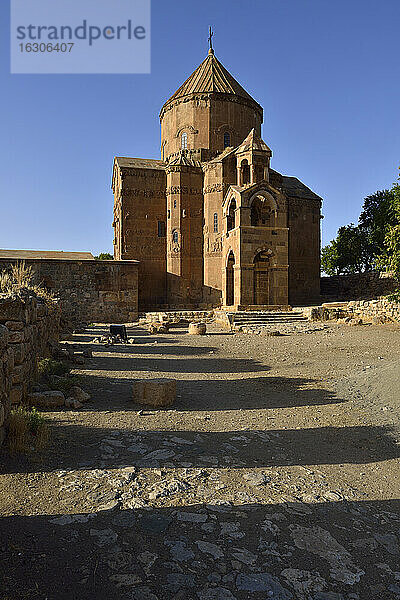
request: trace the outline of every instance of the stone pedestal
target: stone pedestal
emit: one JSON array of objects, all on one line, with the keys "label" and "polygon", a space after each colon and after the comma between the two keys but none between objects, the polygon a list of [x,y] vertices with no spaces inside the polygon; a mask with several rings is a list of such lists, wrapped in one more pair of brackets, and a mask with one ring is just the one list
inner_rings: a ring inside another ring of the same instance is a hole
[{"label": "stone pedestal", "polygon": [[143,380],[138,380],[134,381],[132,391],[132,398],[135,403],[147,406],[156,407],[165,407],[170,406],[174,403],[176,396],[176,381],[169,379],[147,379]]},{"label": "stone pedestal", "polygon": [[191,335],[204,335],[206,332],[206,323],[193,322],[189,324],[189,328],[188,333]]}]

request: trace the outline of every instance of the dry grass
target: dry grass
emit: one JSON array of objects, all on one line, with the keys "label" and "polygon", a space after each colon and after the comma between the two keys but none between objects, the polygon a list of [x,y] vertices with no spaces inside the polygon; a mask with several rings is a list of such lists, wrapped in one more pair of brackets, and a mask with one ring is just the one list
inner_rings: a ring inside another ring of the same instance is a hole
[{"label": "dry grass", "polygon": [[47,444],[49,440],[49,428],[44,418],[35,408],[31,409],[23,406],[19,406],[11,411],[9,422],[8,442],[10,453],[25,453],[32,448],[36,450],[42,450]]},{"label": "dry grass", "polygon": [[31,266],[26,266],[25,261],[18,261],[16,265],[12,265],[11,270],[11,276],[17,289],[26,288],[30,288],[32,285],[34,274],[33,270]]},{"label": "dry grass", "polygon": [[11,275],[6,271],[2,271],[1,273],[0,271],[0,292],[4,293],[8,293],[12,291],[12,286],[13,284]]},{"label": "dry grass", "polygon": [[23,289],[27,289],[33,292],[37,297],[42,299],[47,305],[51,309],[57,310],[57,308],[54,295],[42,286],[34,283],[35,274],[31,266],[27,266],[24,261],[18,261],[14,266],[13,264],[10,271],[4,271],[0,272],[0,292],[5,293],[17,293]]}]

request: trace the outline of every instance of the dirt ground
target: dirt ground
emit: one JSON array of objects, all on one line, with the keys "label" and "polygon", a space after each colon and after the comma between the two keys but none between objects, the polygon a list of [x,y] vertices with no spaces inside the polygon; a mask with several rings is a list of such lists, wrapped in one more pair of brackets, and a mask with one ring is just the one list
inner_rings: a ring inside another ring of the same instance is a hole
[{"label": "dirt ground", "polygon": [[[106,347],[90,342],[106,328],[98,326],[74,337],[74,342],[93,348],[93,356],[78,371],[93,399],[81,410],[47,411],[52,433],[50,446],[40,457],[34,450],[28,457],[8,457],[5,447],[1,452],[0,499],[0,561],[2,572],[0,600],[40,599],[45,600],[127,599],[138,600],[294,600],[400,600],[400,466],[400,327],[328,325],[322,330],[275,337],[239,333],[229,334],[211,326],[206,336],[189,336],[184,329],[173,329],[166,335],[152,336],[141,329],[131,328],[135,344]],[[178,379],[177,403],[172,410],[143,410],[131,401],[132,379],[161,377]]]}]

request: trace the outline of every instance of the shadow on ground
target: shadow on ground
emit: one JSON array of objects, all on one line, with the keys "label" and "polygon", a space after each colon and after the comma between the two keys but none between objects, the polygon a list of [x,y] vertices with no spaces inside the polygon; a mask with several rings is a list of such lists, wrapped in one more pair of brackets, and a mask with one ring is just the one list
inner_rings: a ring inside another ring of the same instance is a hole
[{"label": "shadow on ground", "polygon": [[371,502],[328,502],[319,504],[287,503],[266,505],[248,504],[229,506],[208,504],[140,510],[111,510],[92,514],[66,515],[15,516],[0,519],[2,535],[0,558],[3,572],[2,595],[3,599],[92,600],[129,600],[264,600],[269,597],[278,600],[347,600],[354,597],[363,600],[395,600],[400,594],[400,585],[397,574],[399,550],[398,541],[393,531],[400,528],[400,501],[392,500]]},{"label": "shadow on ground", "polygon": [[203,431],[179,431],[175,428],[171,431],[134,431],[134,424],[127,419],[125,429],[91,427],[60,422],[53,425],[51,449],[41,463],[34,463],[25,458],[15,457],[6,461],[4,468],[6,472],[44,472],[62,469],[115,468],[131,466],[143,468],[184,468],[188,467],[241,468],[272,467],[300,465],[351,464],[364,464],[398,458],[400,454],[400,448],[392,437],[390,427],[357,426],[353,427],[325,427],[309,429],[261,430],[217,432]]}]

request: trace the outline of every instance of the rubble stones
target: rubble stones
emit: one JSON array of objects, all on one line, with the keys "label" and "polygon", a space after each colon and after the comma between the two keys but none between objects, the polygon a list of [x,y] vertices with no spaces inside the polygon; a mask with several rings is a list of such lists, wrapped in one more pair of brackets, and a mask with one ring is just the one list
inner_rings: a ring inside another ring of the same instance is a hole
[{"label": "rubble stones", "polygon": [[27,399],[29,404],[37,408],[54,408],[64,406],[65,402],[65,398],[64,394],[60,391],[47,391],[43,392],[37,392],[29,394]]},{"label": "rubble stones", "polygon": [[81,388],[77,386],[73,386],[70,390],[69,392],[71,397],[77,400],[82,403],[86,402],[90,400],[90,395]]},{"label": "rubble stones", "polygon": [[168,333],[169,329],[169,325],[168,323],[160,322],[153,322],[148,325],[148,329],[149,333],[154,334],[163,334]]}]

